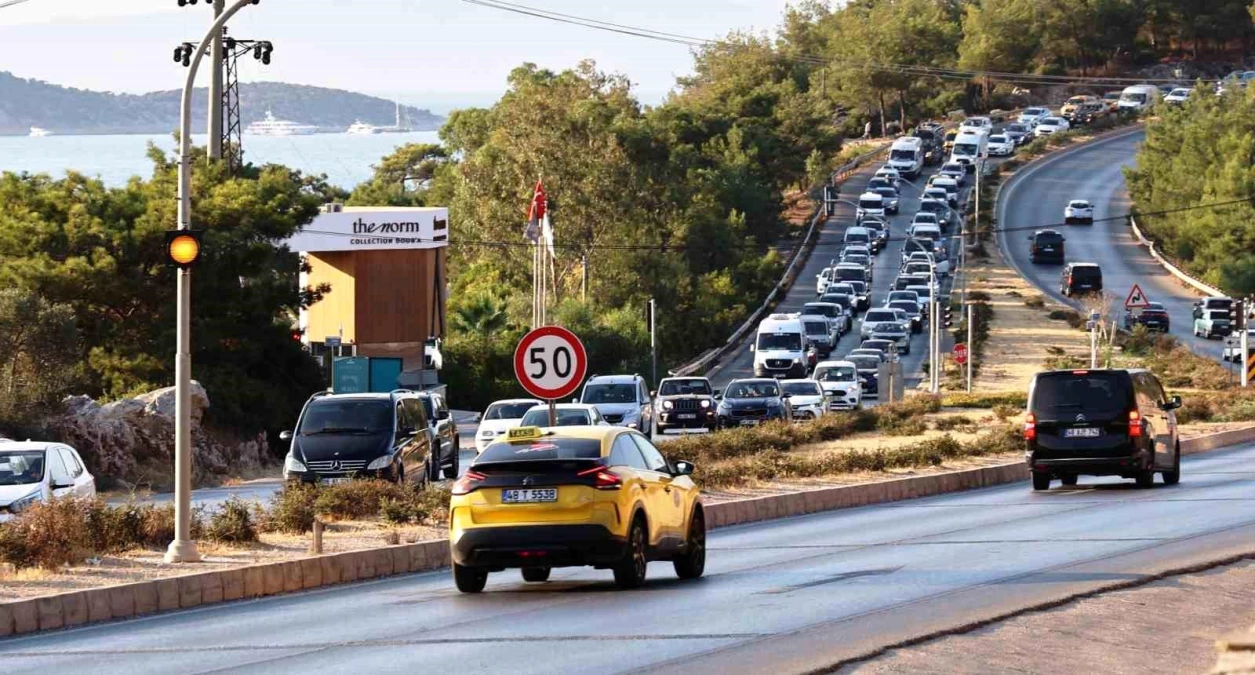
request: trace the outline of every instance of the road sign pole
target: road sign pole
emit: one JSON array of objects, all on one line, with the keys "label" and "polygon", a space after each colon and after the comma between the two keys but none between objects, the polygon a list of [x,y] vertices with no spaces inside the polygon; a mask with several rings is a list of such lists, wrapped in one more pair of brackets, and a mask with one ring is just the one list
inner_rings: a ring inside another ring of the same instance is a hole
[{"label": "road sign pole", "polygon": [[967,308],[968,309],[967,324],[967,343],[969,350],[966,360],[966,392],[971,394],[972,388],[972,367],[973,355],[970,350],[973,343],[973,319],[974,315],[973,306],[969,304]]},{"label": "road sign pole", "polygon": [[1097,353],[1098,337],[1098,322],[1094,321],[1091,324],[1091,360],[1090,369],[1097,369],[1098,357]]},{"label": "road sign pole", "polygon": [[557,427],[556,404],[555,399],[548,399],[548,419],[550,427]]},{"label": "road sign pole", "polygon": [[1249,340],[1247,330],[1243,327],[1240,332],[1240,349],[1242,368],[1241,386],[1245,388],[1249,386],[1250,374],[1250,367]]}]

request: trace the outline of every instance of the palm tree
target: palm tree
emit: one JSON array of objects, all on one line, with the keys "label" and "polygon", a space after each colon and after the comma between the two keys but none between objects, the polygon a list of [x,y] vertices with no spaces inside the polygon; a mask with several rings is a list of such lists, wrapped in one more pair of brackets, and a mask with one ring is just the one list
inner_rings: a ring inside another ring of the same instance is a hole
[{"label": "palm tree", "polygon": [[456,331],[465,334],[492,334],[505,330],[510,323],[505,300],[488,291],[480,291],[467,298],[454,309],[450,318],[451,327]]}]

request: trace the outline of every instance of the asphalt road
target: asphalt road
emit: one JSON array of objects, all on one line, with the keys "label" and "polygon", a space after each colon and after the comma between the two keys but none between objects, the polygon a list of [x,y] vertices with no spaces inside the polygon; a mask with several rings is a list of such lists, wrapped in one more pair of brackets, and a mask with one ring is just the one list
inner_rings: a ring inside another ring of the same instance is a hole
[{"label": "asphalt road", "polygon": [[[827,220],[818,236],[816,245],[795,282],[775,310],[781,313],[800,312],[805,303],[816,301],[816,277],[839,253],[846,228],[854,224],[855,208],[850,202],[856,202],[869,180],[882,163],[874,162],[846,180],[841,187],[837,212],[833,217]],[[941,166],[928,166],[916,179],[901,184],[899,214],[890,218],[890,241],[874,259],[871,306],[876,307],[882,304],[898,273],[906,229],[918,208],[924,184]],[[724,389],[732,379],[753,377],[753,353],[749,349],[752,335],[729,357],[706,373],[716,389]],[[927,358],[928,332],[926,327],[924,333],[912,336],[911,353],[902,357],[906,388],[910,389],[918,385],[924,375],[922,368]],[[861,344],[857,329],[861,315],[855,318],[853,329],[842,337],[830,358],[835,360]],[[957,264],[957,235],[960,230],[956,227],[949,231],[952,266]],[[953,276],[942,280],[942,298],[948,295]],[[970,176],[964,188],[964,195],[971,193],[972,181]],[[874,398],[864,404],[874,405]]]},{"label": "asphalt road", "polygon": [[[1137,129],[1065,151],[1017,173],[1004,188],[998,208],[999,227],[1012,229],[999,237],[1004,254],[1018,272],[1055,300],[1084,310],[1083,302],[1066,298],[1059,293],[1061,265],[1030,263],[1028,238],[1034,229],[1049,227],[1061,231],[1065,238],[1065,252],[1068,262],[1096,262],[1102,267],[1104,290],[1111,294],[1118,310],[1136,282],[1150,301],[1163,302],[1171,317],[1171,333],[1196,353],[1220,359],[1224,341],[1195,338],[1192,334],[1192,303],[1203,296],[1175,279],[1140,246],[1123,218],[1130,206],[1122,170],[1133,165],[1146,132]],[[1095,205],[1095,224],[1063,226],[1064,208],[1071,199],[1086,199]],[[1108,222],[1102,218],[1122,217]]]},{"label": "asphalt road", "polygon": [[635,591],[615,591],[609,572],[578,568],[556,570],[552,582],[526,585],[515,571],[493,574],[484,595],[457,594],[447,570],[399,577],[0,641],[0,662],[5,673],[91,672],[104,673],[204,673],[373,672],[573,673],[650,672],[787,673],[827,666],[879,647],[1178,566],[1213,560],[1255,547],[1255,445],[1184,459],[1181,485],[1144,490],[1114,479],[1082,479],[1080,487],[1034,494],[1025,483],[721,529],[711,533],[706,577],[696,582],[678,582],[668,563],[651,563],[646,587]]}]

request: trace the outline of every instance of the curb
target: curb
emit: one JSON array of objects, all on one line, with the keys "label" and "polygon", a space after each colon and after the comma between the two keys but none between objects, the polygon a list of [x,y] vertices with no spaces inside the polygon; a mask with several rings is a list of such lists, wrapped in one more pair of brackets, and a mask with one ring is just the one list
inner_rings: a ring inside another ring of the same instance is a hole
[{"label": "curb", "polygon": [[[236,600],[260,598],[386,576],[435,570],[449,566],[450,553],[448,540],[436,540],[323,555],[70,592],[0,603],[0,637],[64,628],[105,621],[130,618]],[[1026,481],[1030,474],[1022,461],[979,468],[723,502],[704,506],[709,529],[828,511],[891,502]],[[1255,440],[1255,426],[1182,440],[1181,455],[1197,454]]]}]

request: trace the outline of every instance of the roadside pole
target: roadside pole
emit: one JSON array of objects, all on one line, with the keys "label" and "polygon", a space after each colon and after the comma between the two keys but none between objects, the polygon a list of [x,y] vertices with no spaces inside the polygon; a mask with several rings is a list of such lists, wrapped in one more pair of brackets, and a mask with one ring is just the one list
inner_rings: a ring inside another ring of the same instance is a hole
[{"label": "roadside pole", "polygon": [[[180,269],[177,274],[176,345],[176,404],[175,427],[175,539],[170,543],[164,558],[167,563],[197,562],[201,559],[191,535],[191,488],[192,466],[190,398],[191,370],[191,269]],[[177,230],[191,230],[191,105],[196,73],[202,59],[214,36],[221,36],[222,27],[230,17],[256,0],[238,0],[216,19],[192,55],[181,99],[180,116]]]},{"label": "roadside pole", "polygon": [[650,298],[649,303],[649,325],[651,356],[652,367],[651,380],[652,389],[657,387],[657,360],[656,337],[656,303],[654,298]]},{"label": "roadside pole", "polygon": [[1240,352],[1241,386],[1244,388],[1249,386],[1250,357],[1249,350],[1249,339],[1248,332],[1245,326],[1246,322],[1244,318],[1240,330]]},{"label": "roadside pole", "polygon": [[557,426],[556,407],[556,403],[555,399],[548,399],[548,421],[551,428]]},{"label": "roadside pole", "polygon": [[969,350],[966,362],[966,392],[971,394],[972,388],[972,361],[974,360],[973,333],[973,327],[974,309],[972,305],[967,305],[967,345]]},{"label": "roadside pole", "polygon": [[[213,160],[221,159],[223,151],[222,141],[223,131],[223,67],[224,61],[222,32],[220,28],[212,37],[210,56],[212,65],[208,98],[208,157]],[[225,8],[225,0],[213,0],[213,8],[215,19],[220,18]]]},{"label": "roadside pole", "polygon": [[1096,311],[1090,313],[1090,319],[1087,326],[1090,328],[1091,346],[1091,360],[1090,369],[1098,369],[1098,332],[1101,324],[1099,315]]}]

